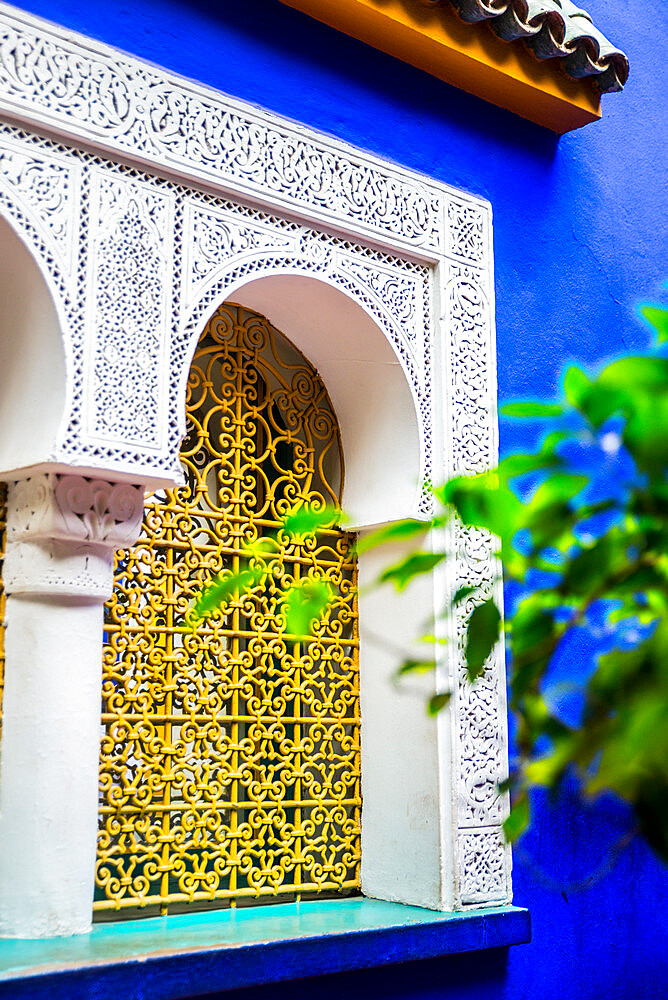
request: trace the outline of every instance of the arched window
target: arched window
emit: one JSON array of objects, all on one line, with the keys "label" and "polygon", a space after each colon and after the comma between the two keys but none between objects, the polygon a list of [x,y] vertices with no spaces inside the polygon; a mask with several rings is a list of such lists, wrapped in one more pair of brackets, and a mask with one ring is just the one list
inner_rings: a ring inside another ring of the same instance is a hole
[{"label": "arched window", "polygon": [[[192,362],[187,393],[187,434],[181,452],[187,486],[151,497],[138,543],[117,557],[114,594],[106,610],[96,914],[167,913],[183,907],[223,906],[261,899],[358,892],[360,851],[359,675],[355,564],[351,536],[335,528],[299,543],[284,538],[272,575],[255,590],[194,626],[190,610],[197,594],[212,576],[238,567],[247,543],[279,530],[282,515],[298,506],[339,503],[343,471],[338,426],[323,382],[302,355],[260,315],[226,303],[210,319]],[[313,574],[327,577],[334,591],[334,601],[308,642],[286,633],[280,598],[285,585]]]}]

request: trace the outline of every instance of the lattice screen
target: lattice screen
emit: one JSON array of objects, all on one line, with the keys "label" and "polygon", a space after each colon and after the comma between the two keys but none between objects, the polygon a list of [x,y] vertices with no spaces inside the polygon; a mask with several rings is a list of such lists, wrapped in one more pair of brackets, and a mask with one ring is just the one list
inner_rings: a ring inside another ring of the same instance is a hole
[{"label": "lattice screen", "polygon": [[[342,466],[338,428],[325,388],[311,366],[263,317],[228,304],[215,312],[197,349],[189,377],[187,403],[188,433],[181,452],[188,485],[150,500],[139,542],[117,558],[114,596],[107,606],[103,685],[100,819],[95,910],[129,913],[139,906],[164,913],[182,906],[234,905],[241,901],[357,891],[359,885],[360,831],[359,695],[356,572],[351,536],[335,529],[299,544],[284,537],[269,581],[194,627],[190,609],[197,593],[213,575],[238,568],[246,544],[279,529],[285,512],[307,503],[313,507],[340,501]],[[280,598],[285,585],[313,574],[325,575],[334,590],[334,601],[309,642],[286,633]]]}]

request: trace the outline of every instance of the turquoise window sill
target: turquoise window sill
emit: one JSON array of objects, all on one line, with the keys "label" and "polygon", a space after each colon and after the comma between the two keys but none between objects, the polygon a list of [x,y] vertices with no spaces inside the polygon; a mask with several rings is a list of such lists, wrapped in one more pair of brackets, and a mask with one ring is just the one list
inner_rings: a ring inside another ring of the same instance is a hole
[{"label": "turquoise window sill", "polygon": [[140,994],[144,1000],[166,1000],[253,985],[518,944],[530,941],[529,911],[511,906],[456,913],[439,913],[415,907],[364,898],[356,898],[210,912],[96,925],[90,934],[46,941],[0,940],[0,997],[15,1000],[77,1000],[93,996],[98,1000],[115,1000]]}]

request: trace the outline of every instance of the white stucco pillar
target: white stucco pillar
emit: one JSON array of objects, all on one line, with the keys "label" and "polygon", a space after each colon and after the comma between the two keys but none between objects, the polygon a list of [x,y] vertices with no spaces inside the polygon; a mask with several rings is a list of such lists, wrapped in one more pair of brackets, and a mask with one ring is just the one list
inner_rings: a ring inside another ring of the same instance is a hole
[{"label": "white stucco pillar", "polygon": [[87,932],[91,925],[97,823],[103,604],[112,591],[114,550],[133,544],[141,527],[144,497],[143,486],[92,479],[76,475],[42,473],[8,485],[7,542],[3,576],[7,595],[5,643],[6,663],[0,777],[0,937],[48,937]]}]

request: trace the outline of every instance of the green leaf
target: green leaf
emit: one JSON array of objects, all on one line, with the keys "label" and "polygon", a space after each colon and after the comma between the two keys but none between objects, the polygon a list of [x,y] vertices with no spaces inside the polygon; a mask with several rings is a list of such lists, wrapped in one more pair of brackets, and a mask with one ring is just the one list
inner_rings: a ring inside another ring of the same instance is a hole
[{"label": "green leaf", "polygon": [[530,509],[536,509],[558,503],[566,503],[572,500],[588,483],[588,477],[584,475],[562,472],[556,472],[545,480],[537,490],[530,505]]},{"label": "green leaf", "polygon": [[263,536],[248,544],[243,551],[243,555],[246,560],[256,560],[262,564],[267,557],[275,556],[280,550],[280,545],[275,536],[270,534]]},{"label": "green leaf", "polygon": [[406,659],[401,665],[397,672],[398,677],[416,673],[420,674],[429,672],[433,670],[435,666],[434,660],[426,660]]},{"label": "green leaf", "polygon": [[454,607],[463,600],[464,600],[472,594],[477,592],[480,588],[475,585],[465,585],[458,588],[452,599],[452,606]]},{"label": "green leaf", "polygon": [[514,801],[509,815],[504,822],[503,827],[506,840],[510,843],[516,841],[529,825],[530,817],[530,810],[529,801],[527,795],[523,794]]},{"label": "green leaf", "polygon": [[645,305],[640,307],[640,314],[655,331],[655,341],[658,346],[668,340],[668,310],[664,307],[653,305]]},{"label": "green leaf", "polygon": [[306,577],[290,587],[283,593],[282,604],[286,622],[286,631],[290,634],[300,637],[305,638],[312,634],[312,630],[315,623],[322,618],[334,596],[334,591],[331,585],[326,579],[318,577]]},{"label": "green leaf", "polygon": [[333,507],[316,508],[307,505],[291,511],[291,512],[283,518],[283,530],[292,538],[299,539],[316,533],[320,529],[332,527],[341,516],[341,512]]},{"label": "green leaf", "polygon": [[664,357],[643,355],[621,358],[607,366],[592,383],[582,406],[583,411],[594,426],[599,427],[612,415],[619,414],[625,418],[623,441],[641,469],[656,475],[666,468],[667,462],[665,442],[668,429],[668,359]]},{"label": "green leaf", "polygon": [[668,757],[668,703],[665,697],[661,699],[654,690],[640,690],[636,687],[635,693],[618,708],[613,725],[609,725],[597,770],[587,786],[594,793],[609,787],[625,798],[634,798],[638,796],[647,780],[653,777],[659,781],[666,782],[666,761]]},{"label": "green leaf", "polygon": [[469,477],[455,477],[435,493],[443,503],[452,505],[464,524],[487,529],[500,538],[512,538],[523,515],[523,505],[505,481],[501,481],[496,470]]},{"label": "green leaf", "polygon": [[527,693],[535,687],[545,671],[554,651],[558,634],[552,608],[553,604],[566,603],[561,595],[551,590],[546,592],[538,591],[531,594],[521,601],[511,620],[511,647],[513,667],[511,678],[512,701],[515,706],[520,706]]},{"label": "green leaf", "polygon": [[237,573],[228,572],[225,576],[221,574],[203,589],[196,599],[191,611],[191,616],[197,621],[210,613],[220,610],[231,600],[237,599],[240,594],[248,592],[260,583],[267,573],[266,566],[248,566]]},{"label": "green leaf", "polygon": [[482,673],[486,661],[499,637],[500,631],[501,617],[495,601],[491,598],[475,608],[470,617],[468,625],[465,655],[468,675],[470,680],[474,680]]},{"label": "green leaf", "polygon": [[523,401],[504,405],[500,410],[502,415],[510,417],[534,419],[559,416],[563,415],[564,410],[562,406],[558,404],[548,404],[535,401]]},{"label": "green leaf", "polygon": [[452,692],[440,692],[431,697],[428,702],[427,709],[429,716],[434,717],[440,713],[440,711],[448,705],[452,696]]},{"label": "green leaf", "polygon": [[607,390],[622,392],[627,400],[634,402],[644,402],[647,393],[659,395],[664,392],[668,379],[668,359],[662,356],[650,355],[640,355],[622,357],[610,363],[600,374],[595,383]]},{"label": "green leaf", "polygon": [[531,534],[534,550],[537,552],[545,546],[570,547],[573,542],[572,530],[578,516],[571,502],[588,482],[587,477],[563,472],[556,472],[545,480],[537,490],[532,500],[524,509],[524,520],[518,528],[528,530]]},{"label": "green leaf", "polygon": [[566,370],[563,383],[564,393],[568,402],[577,409],[581,409],[582,403],[590,387],[590,381],[587,375],[583,370],[576,366],[572,366]]},{"label": "green leaf", "polygon": [[[525,768],[525,777],[528,784],[550,789],[556,787],[561,779],[570,760],[577,742],[566,736],[554,751],[529,762]],[[542,729],[537,729],[537,733],[541,733]]]},{"label": "green leaf", "polygon": [[[503,459],[498,466],[498,473],[501,481],[507,482],[511,479],[529,474],[533,474],[542,469],[552,468],[563,464],[561,459],[554,453],[551,447],[547,447],[545,450],[541,449],[540,453],[518,453],[512,454]],[[561,441],[563,436],[559,435]]]},{"label": "green leaf", "polygon": [[395,584],[398,591],[403,590],[417,577],[431,571],[446,558],[446,553],[415,552],[395,565],[385,570],[379,577],[379,583],[391,582]]},{"label": "green leaf", "polygon": [[358,553],[363,553],[369,550],[385,544],[410,540],[425,534],[434,525],[435,521],[420,521],[413,519],[404,519],[390,524],[359,538],[356,547]]},{"label": "green leaf", "polygon": [[585,595],[592,592],[604,593],[614,577],[623,572],[629,567],[629,547],[632,539],[615,527],[591,544],[575,551],[572,557],[565,566],[563,572],[563,590],[573,595]]},{"label": "green leaf", "polygon": [[569,439],[570,435],[567,431],[562,429],[552,431],[545,435],[541,443],[538,455],[541,458],[547,455],[554,456],[554,449],[561,443]]}]

